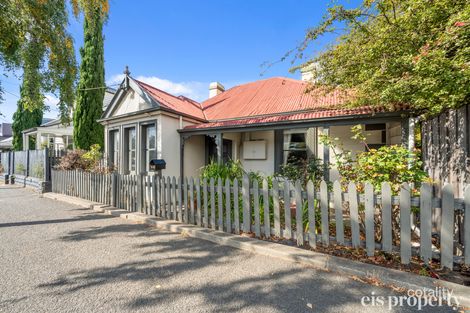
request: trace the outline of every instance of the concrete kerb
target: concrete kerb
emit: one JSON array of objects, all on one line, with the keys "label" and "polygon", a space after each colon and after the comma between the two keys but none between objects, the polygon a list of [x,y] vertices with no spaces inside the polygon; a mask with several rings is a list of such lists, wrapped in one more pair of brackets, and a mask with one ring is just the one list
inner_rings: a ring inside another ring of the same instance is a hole
[{"label": "concrete kerb", "polygon": [[45,193],[43,197],[73,204],[92,209],[98,212],[123,218],[131,221],[149,225],[165,230],[224,245],[258,254],[282,259],[318,269],[356,277],[367,281],[371,280],[385,286],[401,288],[408,290],[434,290],[439,287],[454,291],[453,295],[457,297],[460,306],[470,307],[470,287],[428,277],[420,276],[411,273],[369,264],[303,249],[243,236],[236,235],[186,224],[176,221],[163,219],[146,215],[142,213],[132,212],[93,202],[73,197],[50,193]]}]

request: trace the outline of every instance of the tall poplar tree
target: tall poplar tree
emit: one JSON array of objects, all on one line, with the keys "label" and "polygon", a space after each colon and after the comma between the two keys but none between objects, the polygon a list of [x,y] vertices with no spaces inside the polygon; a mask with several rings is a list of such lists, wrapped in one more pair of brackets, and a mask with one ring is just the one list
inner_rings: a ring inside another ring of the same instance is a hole
[{"label": "tall poplar tree", "polygon": [[92,13],[85,15],[84,24],[84,45],[80,50],[81,58],[80,73],[80,77],[77,89],[77,101],[73,116],[74,130],[74,142],[77,148],[85,149],[89,149],[91,145],[98,144],[103,148],[104,136],[103,126],[97,122],[102,113],[103,100],[105,92],[104,55],[104,40],[102,30],[105,17],[100,9],[95,9]]},{"label": "tall poplar tree", "polygon": [[[12,126],[13,132],[13,146],[14,150],[21,151],[25,144],[23,141],[22,131],[31,128],[41,125],[43,117],[43,109],[41,108],[27,109],[25,103],[26,93],[27,87],[24,81],[22,87],[21,85],[20,98],[17,104],[17,109],[13,116],[13,122]],[[29,149],[35,149],[35,143],[34,139],[30,138]]]},{"label": "tall poplar tree", "polygon": [[[43,101],[38,101],[31,98],[31,90],[29,86],[38,85],[42,93],[49,92],[54,93],[58,91],[60,116],[65,123],[69,121],[69,110],[72,106],[74,101],[74,84],[76,77],[76,63],[72,37],[67,31],[68,19],[69,15],[67,9],[66,0],[45,0],[41,1],[1,0],[0,5],[0,78],[13,70],[22,69],[25,74],[23,78],[29,81],[24,82],[23,101],[22,105],[24,109],[32,111],[38,109],[43,109]],[[28,67],[37,74],[33,75],[27,74],[25,68]],[[40,60],[38,66],[34,67],[34,58]],[[1,99],[2,87],[0,83],[0,103]]]},{"label": "tall poplar tree", "polygon": [[[23,77],[20,93],[20,98],[17,104],[17,109],[13,116],[13,146],[15,150],[23,150],[23,140],[22,131],[31,128],[41,125],[44,108],[44,97],[42,93],[41,83],[43,76],[40,70],[43,64],[45,47],[42,42],[35,38],[31,38],[22,50],[23,68]],[[30,148],[34,149],[33,142],[30,142]]]}]

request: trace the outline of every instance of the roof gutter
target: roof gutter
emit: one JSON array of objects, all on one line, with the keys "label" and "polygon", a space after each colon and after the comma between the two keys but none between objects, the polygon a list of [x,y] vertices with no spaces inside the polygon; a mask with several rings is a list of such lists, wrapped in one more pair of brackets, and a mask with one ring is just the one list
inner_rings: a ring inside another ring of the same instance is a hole
[{"label": "roof gutter", "polygon": [[192,116],[191,115],[182,113],[176,110],[173,110],[165,108],[160,106],[161,107],[155,108],[151,108],[125,114],[111,117],[98,119],[97,122],[106,122],[135,116],[142,114],[159,111],[162,111],[182,116],[196,121],[203,122],[203,123],[207,122],[206,120]]},{"label": "roof gutter", "polygon": [[25,133],[34,132],[32,131],[37,131],[38,129],[38,127],[33,127],[35,128],[30,128],[22,131],[23,135]]},{"label": "roof gutter", "polygon": [[395,112],[386,112],[371,114],[361,114],[333,117],[329,117],[310,119],[275,122],[271,122],[255,124],[246,124],[223,126],[207,128],[191,128],[179,129],[178,132],[182,134],[205,134],[223,131],[228,132],[236,132],[250,130],[263,130],[284,129],[288,129],[312,127],[332,126],[337,125],[366,124],[394,121],[400,121],[405,116],[409,115],[409,112],[405,111],[397,111]]}]

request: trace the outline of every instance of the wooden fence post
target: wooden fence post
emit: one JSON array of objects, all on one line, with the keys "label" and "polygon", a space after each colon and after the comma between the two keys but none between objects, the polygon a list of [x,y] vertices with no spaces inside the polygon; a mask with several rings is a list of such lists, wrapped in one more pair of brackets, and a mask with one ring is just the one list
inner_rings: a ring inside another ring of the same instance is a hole
[{"label": "wooden fence post", "polygon": [[342,193],[340,181],[336,180],[333,185],[334,201],[335,216],[336,228],[336,242],[342,245],[344,245],[344,235],[343,214],[343,210]]},{"label": "wooden fence post", "polygon": [[201,188],[200,178],[198,177],[195,182],[196,188],[196,224],[199,226],[203,225],[202,224],[202,216],[201,209],[202,211],[201,197],[201,193],[200,186]]},{"label": "wooden fence post", "polygon": [[421,185],[420,194],[420,255],[422,260],[428,265],[432,257],[432,243],[431,239],[432,217],[432,190],[430,185],[426,183]]},{"label": "wooden fence post", "polygon": [[111,206],[116,207],[117,203],[116,205],[117,185],[117,173],[115,172],[113,172],[111,178],[112,176],[111,187]]},{"label": "wooden fence post", "polygon": [[324,246],[328,246],[329,244],[329,206],[328,191],[326,182],[323,180],[320,184],[320,196],[321,218],[321,228],[322,242]]},{"label": "wooden fence post", "polygon": [[350,218],[351,225],[352,241],[352,247],[356,248],[360,247],[359,226],[358,205],[358,201],[356,185],[352,182],[349,182],[348,187],[348,191]]},{"label": "wooden fence post", "polygon": [[189,223],[194,224],[195,224],[195,218],[194,195],[194,178],[192,177],[190,177],[189,184],[190,193],[189,191],[190,210],[190,214]]},{"label": "wooden fence post", "polygon": [[178,210],[176,219],[179,221],[182,221],[183,217],[183,177],[180,176],[178,179]]},{"label": "wooden fence post", "polygon": [[466,187],[464,195],[465,210],[464,217],[464,248],[465,246],[464,255],[464,261],[465,265],[470,265],[470,185]]},{"label": "wooden fence post", "polygon": [[410,193],[410,189],[409,184],[405,183],[401,185],[400,194],[400,244],[401,264],[409,264],[411,257],[411,212]]},{"label": "wooden fence post", "polygon": [[291,203],[290,188],[290,184],[289,180],[285,179],[284,182],[284,193],[283,197],[284,201],[284,209],[285,223],[285,227],[284,238],[289,239],[293,238],[292,237],[291,215]]},{"label": "wooden fence post", "polygon": [[221,231],[223,231],[223,195],[222,184],[222,180],[219,176],[217,183],[217,187],[218,203],[218,229]]},{"label": "wooden fence post", "polygon": [[230,233],[232,232],[231,219],[231,200],[230,193],[231,195],[230,186],[230,180],[227,178],[225,182],[225,186],[226,206],[226,230],[229,234]]},{"label": "wooden fence post", "polygon": [[167,182],[167,190],[166,188],[167,193],[166,200],[167,200],[166,213],[166,217],[167,219],[171,219],[172,217],[171,213],[172,211],[172,202],[171,183],[171,179],[169,175],[167,178],[166,184]]},{"label": "wooden fence post", "polygon": [[272,188],[273,196],[273,202],[274,232],[275,236],[280,237],[281,235],[280,211],[279,198],[279,182],[277,179],[273,179],[273,190]]},{"label": "wooden fence post", "polygon": [[203,226],[207,228],[209,228],[209,223],[208,199],[208,190],[207,179],[205,178],[203,178],[203,204],[204,208],[203,217]]},{"label": "wooden fence post", "polygon": [[250,232],[251,228],[251,220],[250,199],[250,183],[249,179],[247,175],[243,175],[242,188],[243,210],[243,232],[247,233]]},{"label": "wooden fence post", "polygon": [[138,209],[136,209],[142,213],[144,212],[143,203],[143,174],[141,173],[139,173],[136,178],[137,180],[137,198],[136,200]]},{"label": "wooden fence post", "polygon": [[296,215],[296,227],[297,245],[299,246],[303,246],[304,244],[303,227],[303,218],[302,220],[303,214],[303,213],[302,190],[300,180],[295,181],[295,193]]},{"label": "wooden fence post", "polygon": [[381,187],[382,191],[381,197],[382,213],[382,249],[386,252],[392,252],[392,195],[390,183],[384,182]]},{"label": "wooden fence post", "polygon": [[211,228],[215,230],[216,228],[216,216],[215,197],[215,186],[214,188],[215,183],[215,179],[213,177],[211,178],[210,179],[210,204],[211,208],[210,215],[210,224]]},{"label": "wooden fence post", "polygon": [[316,248],[316,237],[315,204],[315,191],[314,184],[310,179],[307,185],[307,193],[308,211],[309,227],[309,231],[308,238],[309,244],[312,248]]},{"label": "wooden fence post", "polygon": [[445,184],[442,190],[442,213],[441,236],[441,266],[444,268],[453,269],[454,233],[454,217],[455,213],[454,204],[454,192],[451,184]]},{"label": "wooden fence post", "polygon": [[266,239],[271,237],[271,231],[270,210],[270,206],[269,189],[268,182],[266,178],[264,178],[263,181],[263,198],[264,218],[264,231]]},{"label": "wooden fence post", "polygon": [[371,183],[367,182],[365,185],[365,221],[366,243],[366,250],[368,256],[374,256],[375,248],[374,218],[375,207],[374,198],[374,191],[373,187]]},{"label": "wooden fence post", "polygon": [[239,218],[240,214],[239,209],[239,187],[238,180],[236,177],[233,183],[233,189],[234,209],[234,228],[235,234],[239,234],[240,232],[240,223]]}]

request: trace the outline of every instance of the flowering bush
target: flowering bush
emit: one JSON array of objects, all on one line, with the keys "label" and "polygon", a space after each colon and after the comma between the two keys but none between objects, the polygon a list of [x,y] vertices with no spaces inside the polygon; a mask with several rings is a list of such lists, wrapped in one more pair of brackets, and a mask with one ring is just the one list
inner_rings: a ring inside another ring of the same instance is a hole
[{"label": "flowering bush", "polygon": [[83,158],[84,153],[85,155],[85,151],[80,149],[75,149],[77,150],[68,151],[66,155],[63,156],[60,160],[60,162],[57,167],[62,170],[73,170],[77,169],[86,170],[89,166],[89,164]]},{"label": "flowering bush", "polygon": [[107,173],[111,172],[115,169],[112,167],[108,167],[102,166],[101,161],[103,156],[100,150],[100,145],[96,144],[91,146],[91,150],[87,151],[78,149],[70,151],[64,156],[61,159],[58,168],[62,170],[72,170],[79,169],[83,170],[96,172]]}]

